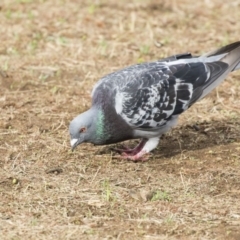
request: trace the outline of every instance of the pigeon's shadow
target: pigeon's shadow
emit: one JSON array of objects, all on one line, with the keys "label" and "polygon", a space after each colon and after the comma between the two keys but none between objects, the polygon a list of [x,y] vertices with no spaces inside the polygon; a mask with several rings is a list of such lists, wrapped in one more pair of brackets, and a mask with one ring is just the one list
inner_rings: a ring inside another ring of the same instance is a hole
[{"label": "pigeon's shadow", "polygon": [[236,122],[236,120],[228,120],[224,121],[222,120],[220,121],[215,121],[205,122],[197,124],[179,126],[171,131],[171,132],[163,136],[158,147],[154,152],[155,154],[160,155],[166,157],[172,157],[183,152],[198,150],[223,145],[227,145],[233,142],[240,142],[240,122]]}]

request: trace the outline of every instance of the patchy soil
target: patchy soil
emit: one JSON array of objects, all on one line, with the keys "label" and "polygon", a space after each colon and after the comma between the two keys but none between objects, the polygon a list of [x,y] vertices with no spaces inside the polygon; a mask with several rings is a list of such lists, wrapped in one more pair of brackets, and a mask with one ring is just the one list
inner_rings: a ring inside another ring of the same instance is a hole
[{"label": "patchy soil", "polygon": [[[82,145],[72,154],[69,144],[68,126],[71,119],[90,106],[90,92],[95,82],[105,74],[135,63],[153,60],[170,55],[190,51],[195,55],[212,50],[217,47],[239,40],[240,18],[240,0],[233,0],[223,4],[221,0],[201,1],[193,3],[189,0],[171,1],[117,1],[37,0],[3,0],[0,4],[1,39],[0,52],[0,155],[0,229],[1,239],[199,239],[240,239],[240,72],[232,73],[220,87],[190,109],[181,118],[178,126],[163,137],[158,147],[152,154],[148,162],[135,163],[118,160],[109,146],[97,147],[88,144]],[[128,143],[135,145],[135,140]]]}]

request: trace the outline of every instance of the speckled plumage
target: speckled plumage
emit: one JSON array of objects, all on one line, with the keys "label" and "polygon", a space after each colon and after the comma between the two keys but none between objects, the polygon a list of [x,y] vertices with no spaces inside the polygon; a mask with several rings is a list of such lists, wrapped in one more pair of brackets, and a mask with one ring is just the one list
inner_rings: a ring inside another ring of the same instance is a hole
[{"label": "speckled plumage", "polygon": [[81,115],[75,118],[70,125],[70,132],[72,140],[78,137],[77,130],[86,123],[91,122],[91,126],[89,134],[95,136],[95,138],[90,136],[83,141],[98,144],[109,144],[135,138],[142,138],[146,140],[139,151],[127,150],[122,150],[128,158],[135,160],[139,159],[144,154],[155,148],[160,136],[176,124],[178,116],[196,102],[205,96],[223,81],[229,72],[240,68],[240,41],[227,46],[199,57],[193,57],[190,53],[172,56],[168,58],[153,62],[134,65],[107,75],[101,79],[95,86],[92,92],[92,108],[88,111],[91,112],[92,118],[87,120]]}]

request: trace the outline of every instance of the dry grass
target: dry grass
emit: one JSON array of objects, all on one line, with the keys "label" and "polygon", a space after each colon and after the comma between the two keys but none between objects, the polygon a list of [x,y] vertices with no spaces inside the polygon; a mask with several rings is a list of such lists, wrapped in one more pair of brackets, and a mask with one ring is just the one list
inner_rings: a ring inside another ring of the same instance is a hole
[{"label": "dry grass", "polygon": [[[240,72],[233,73],[216,91],[193,107],[181,118],[180,125],[170,133],[163,137],[162,142],[147,163],[133,163],[116,160],[108,147],[95,147],[87,144],[79,147],[76,152],[71,153],[69,145],[68,126],[70,120],[90,105],[90,92],[94,84],[101,76],[112,71],[134,63],[153,60],[172,54],[190,51],[195,54],[199,54],[239,39],[240,18],[240,1],[209,0],[194,2],[190,0],[153,1],[147,0],[123,1],[51,0],[2,0],[0,4],[1,39],[0,52],[0,105],[1,109],[0,124],[0,168],[0,227],[1,239],[213,239],[240,239],[240,233],[240,83]],[[198,132],[193,128],[193,124],[198,124]]]}]

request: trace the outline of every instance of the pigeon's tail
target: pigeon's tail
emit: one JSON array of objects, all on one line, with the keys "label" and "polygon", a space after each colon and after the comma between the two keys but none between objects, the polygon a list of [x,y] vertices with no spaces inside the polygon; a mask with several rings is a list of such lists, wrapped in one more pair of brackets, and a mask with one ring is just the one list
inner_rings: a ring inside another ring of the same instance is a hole
[{"label": "pigeon's tail", "polygon": [[229,64],[229,72],[232,71],[236,70],[240,68],[240,42],[235,42],[220,49],[216,52],[220,51],[219,52],[227,53],[224,57],[219,60],[223,62]]},{"label": "pigeon's tail", "polygon": [[237,48],[240,46],[240,41],[238,41],[233,43],[232,43],[228,45],[222,47],[216,50],[208,52],[209,53],[205,53],[204,55],[201,56],[212,57],[210,56],[215,56],[228,53]]},{"label": "pigeon's tail", "polygon": [[201,58],[207,63],[221,62],[227,64],[228,67],[217,77],[215,79],[211,79],[214,80],[204,89],[202,94],[200,98],[201,99],[204,97],[220,84],[227,76],[231,71],[236,71],[234,70],[240,69],[240,41],[239,41],[226,46],[219,49],[215,51],[210,52],[200,57]]},{"label": "pigeon's tail", "polygon": [[[203,55],[202,56],[202,57],[206,57],[213,60],[217,61],[221,61],[227,63],[232,72],[233,71],[240,69],[240,41],[239,41],[228,45],[221,48],[207,53]],[[229,70],[228,72],[230,72]]]}]

